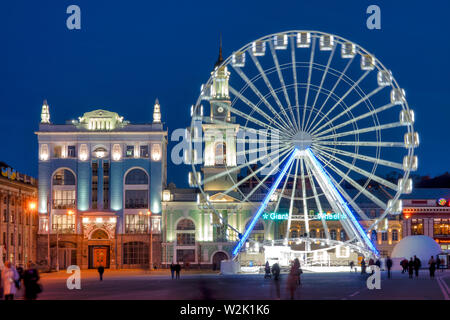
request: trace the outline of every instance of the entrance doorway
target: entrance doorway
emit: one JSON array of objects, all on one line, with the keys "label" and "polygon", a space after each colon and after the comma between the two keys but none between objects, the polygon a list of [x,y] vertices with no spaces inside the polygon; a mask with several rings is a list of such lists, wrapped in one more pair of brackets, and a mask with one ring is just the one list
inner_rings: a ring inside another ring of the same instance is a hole
[{"label": "entrance doorway", "polygon": [[227,255],[223,252],[218,252],[214,254],[213,259],[213,270],[217,270],[220,269],[221,262],[222,260],[226,260],[228,259]]},{"label": "entrance doorway", "polygon": [[89,268],[91,268],[95,269],[101,266],[105,268],[109,268],[110,266],[110,250],[109,246],[89,246]]}]

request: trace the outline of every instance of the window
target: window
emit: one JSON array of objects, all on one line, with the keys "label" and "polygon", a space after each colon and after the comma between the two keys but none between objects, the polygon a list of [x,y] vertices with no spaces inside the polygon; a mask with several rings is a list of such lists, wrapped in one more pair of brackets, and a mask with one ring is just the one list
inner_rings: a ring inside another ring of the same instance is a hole
[{"label": "window", "polygon": [[[251,233],[250,234],[249,239],[254,240],[252,241],[263,242],[264,240],[264,224],[262,221],[258,221],[255,225]],[[251,220],[249,220],[246,225],[245,231],[246,230],[247,230],[249,223],[250,225]]]},{"label": "window", "polygon": [[129,242],[123,244],[123,263],[127,265],[148,265],[149,261],[149,252],[148,245],[142,242]]},{"label": "window", "polygon": [[109,162],[107,161],[103,161],[103,209],[109,209]]},{"label": "window", "polygon": [[333,240],[337,240],[337,234],[335,229],[331,229],[333,230],[330,230],[330,239]]},{"label": "window", "polygon": [[398,241],[398,232],[395,228],[393,231],[392,229],[392,241]]},{"label": "window", "polygon": [[18,246],[21,246],[22,242],[21,239],[22,241],[21,237],[21,234],[18,234]]},{"label": "window", "polygon": [[148,223],[149,219],[147,215],[131,214],[126,214],[125,217],[125,233],[129,233],[133,234],[140,233],[148,233],[148,229],[149,229]]},{"label": "window", "polygon": [[98,195],[98,163],[93,161],[92,164],[92,183],[91,190],[92,188],[91,197],[92,195],[91,201],[91,205],[92,209],[97,209]]},{"label": "window", "polygon": [[140,169],[132,169],[131,171],[127,173],[125,180],[125,184],[128,185],[135,185],[148,184],[148,179],[147,175],[144,170]]},{"label": "window", "polygon": [[298,231],[297,229],[293,229],[292,231],[291,229],[291,238],[298,238]]},{"label": "window", "polygon": [[215,165],[225,165],[226,163],[226,144],[224,143],[217,143],[215,147]]},{"label": "window", "polygon": [[448,219],[434,219],[434,235],[450,235],[450,220]]},{"label": "window", "polygon": [[177,261],[180,262],[195,262],[195,250],[193,249],[178,249],[176,255],[177,253]]},{"label": "window", "polygon": [[128,209],[141,209],[148,208],[148,193],[147,189],[143,190],[125,190],[125,208]]},{"label": "window", "polygon": [[325,237],[325,231],[324,230],[320,230],[320,238],[324,239]]},{"label": "window", "polygon": [[7,222],[8,220],[7,210],[5,208],[3,211],[3,222]]},{"label": "window", "polygon": [[73,146],[68,146],[68,157],[73,158],[77,157],[76,156],[76,150],[75,146],[71,145]]},{"label": "window", "polygon": [[75,208],[76,200],[76,191],[74,190],[68,190],[54,189],[53,192],[53,208],[56,209],[73,209]]},{"label": "window", "polygon": [[377,240],[377,232],[376,230],[372,230],[371,235],[371,240],[372,242],[376,242]]},{"label": "window", "polygon": [[312,238],[316,238],[317,237],[317,233],[316,230],[311,230],[310,233],[310,237]]},{"label": "window", "polygon": [[60,146],[54,146],[54,158],[62,158],[62,147]]},{"label": "window", "polygon": [[414,235],[422,235],[424,234],[423,225],[423,219],[412,219],[411,224],[411,234]]},{"label": "window", "polygon": [[75,185],[75,177],[72,172],[66,169],[60,169],[56,171],[53,177],[53,185]]},{"label": "window", "polygon": [[133,157],[134,155],[134,146],[132,145],[127,145],[126,150],[126,157]]},{"label": "window", "polygon": [[346,234],[344,230],[341,230],[340,233],[340,241],[346,241],[347,239]]},{"label": "window", "polygon": [[75,231],[75,216],[73,215],[69,215],[63,214],[65,215],[53,215],[52,220],[52,228],[55,232],[62,233],[74,233]]},{"label": "window", "polygon": [[10,245],[13,246],[14,246],[14,233],[11,233],[10,236]]},{"label": "window", "polygon": [[177,233],[177,245],[180,246],[191,246],[195,245],[195,233]]},{"label": "window", "polygon": [[177,230],[195,230],[195,226],[194,222],[189,219],[184,219],[179,222],[178,222],[177,226]]},{"label": "window", "polygon": [[140,157],[144,158],[148,158],[149,156],[149,149],[148,145],[141,145],[140,148]]},{"label": "window", "polygon": [[3,232],[3,237],[2,244],[6,246],[7,239],[6,238],[6,232]]},{"label": "window", "polygon": [[382,241],[387,241],[388,239],[388,233],[387,232],[383,232],[381,233],[382,239]]}]

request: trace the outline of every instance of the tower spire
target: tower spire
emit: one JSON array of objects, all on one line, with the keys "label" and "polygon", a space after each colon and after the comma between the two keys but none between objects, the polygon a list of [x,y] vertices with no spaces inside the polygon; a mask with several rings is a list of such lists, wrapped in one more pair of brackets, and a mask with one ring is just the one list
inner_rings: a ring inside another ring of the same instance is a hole
[{"label": "tower spire", "polygon": [[219,55],[218,59],[215,64],[215,67],[219,66],[224,60],[223,61],[222,50],[222,34],[220,31],[219,44]]},{"label": "tower spire", "polygon": [[156,98],[154,106],[153,119],[153,123],[161,123],[161,117],[160,106],[158,98]]},{"label": "tower spire", "polygon": [[45,123],[49,124],[50,122],[50,117],[49,108],[46,98],[43,102],[41,113],[41,123]]}]

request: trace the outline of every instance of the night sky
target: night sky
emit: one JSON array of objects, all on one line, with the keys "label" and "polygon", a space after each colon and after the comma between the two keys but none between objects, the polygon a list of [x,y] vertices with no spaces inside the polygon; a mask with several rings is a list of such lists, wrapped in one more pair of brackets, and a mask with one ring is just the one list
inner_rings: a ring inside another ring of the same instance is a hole
[{"label": "night sky", "polygon": [[[130,122],[151,122],[154,100],[158,97],[161,105],[163,120],[169,129],[169,137],[173,129],[190,126],[190,107],[197,99],[201,83],[206,82],[217,58],[220,32],[223,36],[223,49],[225,57],[246,44],[266,34],[297,29],[316,30],[334,33],[357,43],[376,55],[387,68],[391,69],[400,86],[405,89],[410,107],[416,111],[416,129],[420,133],[421,145],[417,150],[419,158],[419,175],[436,175],[447,171],[450,151],[447,147],[450,113],[449,91],[450,61],[449,21],[450,1],[273,1],[117,1],[83,0],[25,1],[3,1],[0,7],[0,102],[1,106],[0,129],[1,138],[0,159],[21,172],[37,177],[37,138],[34,132],[38,129],[42,100],[48,99],[52,123],[62,123],[70,119],[76,119],[85,112],[100,108],[117,112]],[[66,8],[73,3],[81,7],[81,30],[68,30],[66,26]],[[381,30],[367,30],[366,25],[366,9],[372,3],[381,7]],[[169,159],[168,178],[179,186],[187,186],[187,166],[174,166]],[[169,142],[169,154],[174,144]]]}]

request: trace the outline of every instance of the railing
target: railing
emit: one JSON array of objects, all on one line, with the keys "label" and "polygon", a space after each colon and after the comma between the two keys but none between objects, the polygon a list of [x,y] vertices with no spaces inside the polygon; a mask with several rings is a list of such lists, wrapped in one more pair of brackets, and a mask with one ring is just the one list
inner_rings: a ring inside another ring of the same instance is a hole
[{"label": "railing", "polygon": [[53,202],[53,209],[74,209],[76,206],[76,200],[74,199],[54,199]]}]

